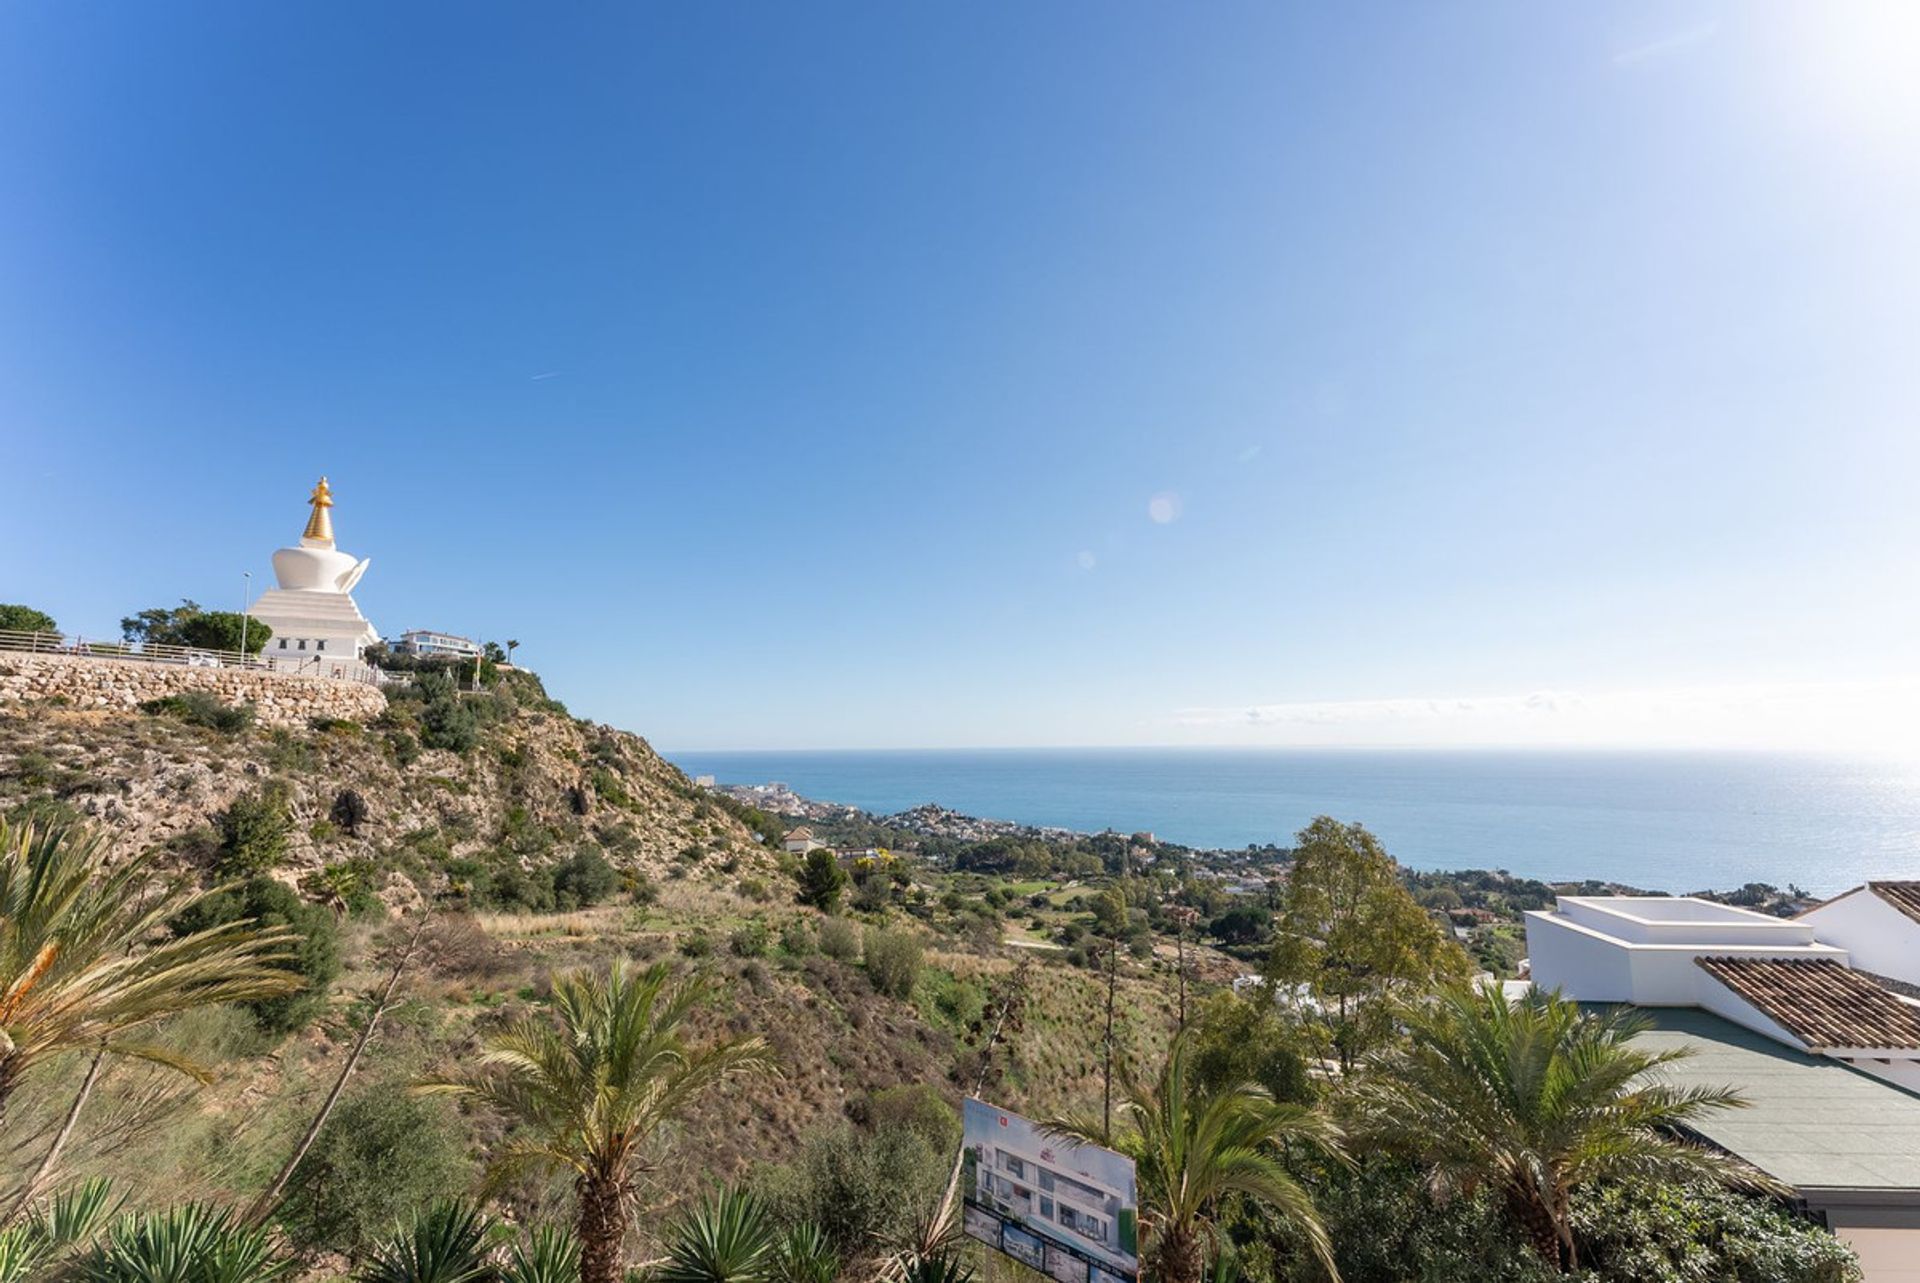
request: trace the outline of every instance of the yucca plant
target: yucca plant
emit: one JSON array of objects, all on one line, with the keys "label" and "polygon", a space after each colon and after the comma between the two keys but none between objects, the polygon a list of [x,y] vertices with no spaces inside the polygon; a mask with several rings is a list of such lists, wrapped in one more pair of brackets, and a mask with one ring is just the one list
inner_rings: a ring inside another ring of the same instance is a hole
[{"label": "yucca plant", "polygon": [[899,1283],[971,1283],[975,1273],[973,1266],[955,1249],[930,1254],[914,1256],[903,1261],[899,1270]]},{"label": "yucca plant", "polygon": [[768,1283],[774,1276],[780,1246],[764,1204],[749,1193],[730,1191],[703,1199],[671,1229],[665,1249],[666,1261],[654,1271],[654,1283]]},{"label": "yucca plant", "polygon": [[272,1283],[293,1274],[297,1262],[277,1254],[267,1230],[245,1225],[232,1210],[191,1202],[152,1213],[129,1214],[113,1225],[99,1243],[59,1274],[64,1283]]},{"label": "yucca plant", "polygon": [[359,1283],[499,1283],[500,1275],[491,1258],[497,1223],[476,1204],[463,1200],[440,1200],[377,1245],[370,1259],[355,1276]]},{"label": "yucca plant", "polygon": [[0,1233],[0,1283],[20,1283],[39,1278],[87,1243],[109,1220],[120,1203],[105,1179],[94,1179],[57,1194],[25,1220],[18,1221]]},{"label": "yucca plant", "polygon": [[770,1070],[772,1061],[760,1039],[731,1040],[695,1048],[684,1037],[684,1020],[706,991],[697,983],[675,981],[663,963],[637,973],[618,960],[604,976],[585,969],[562,973],[553,978],[553,1018],[530,1016],[486,1043],[471,1074],[421,1084],[418,1091],[462,1094],[486,1103],[522,1125],[524,1139],[509,1144],[495,1159],[496,1178],[525,1167],[564,1168],[574,1174],[582,1283],[618,1283],[635,1177],[650,1141],[706,1091],[734,1075]]},{"label": "yucca plant", "polygon": [[43,822],[12,825],[0,819],[0,1119],[21,1078],[50,1056],[81,1048],[140,1058],[203,1077],[208,1071],[176,1051],[126,1036],[144,1025],[195,1007],[281,996],[302,983],[289,968],[295,936],[285,931],[260,932],[247,922],[233,922],[172,938],[165,923],[209,894],[178,880],[156,886],[150,862],[138,857],[108,870],[101,843],[70,826]]},{"label": "yucca plant", "polygon": [[578,1242],[565,1226],[548,1224],[539,1226],[513,1246],[511,1253],[501,1272],[504,1283],[578,1283],[580,1276]]},{"label": "yucca plant", "polygon": [[791,1227],[776,1243],[770,1276],[773,1283],[832,1283],[839,1271],[839,1261],[821,1228],[809,1221]]}]

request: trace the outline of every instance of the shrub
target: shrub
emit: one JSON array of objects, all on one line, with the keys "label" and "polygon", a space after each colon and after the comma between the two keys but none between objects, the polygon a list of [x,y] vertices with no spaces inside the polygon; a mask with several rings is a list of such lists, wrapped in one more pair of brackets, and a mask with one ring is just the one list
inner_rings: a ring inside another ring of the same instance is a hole
[{"label": "shrub", "polygon": [[233,1209],[191,1202],[158,1211],[128,1214],[113,1224],[86,1254],[60,1271],[60,1277],[80,1283],[230,1283],[269,1283],[293,1275],[297,1263],[276,1253],[269,1229],[247,1225]]},{"label": "shrub", "polygon": [[554,868],[551,874],[554,902],[562,909],[598,904],[612,894],[620,879],[597,846],[583,845],[578,847],[570,858]]},{"label": "shrub", "polygon": [[304,1027],[325,1006],[328,988],[340,971],[339,938],[332,914],[326,908],[305,902],[296,893],[271,878],[256,876],[237,888],[204,898],[172,921],[171,928],[178,937],[247,918],[264,928],[287,928],[299,934],[290,969],[298,972],[305,982],[303,988],[292,993],[244,1004],[264,1031],[282,1036]]},{"label": "shrub", "polygon": [[462,699],[452,680],[443,673],[422,673],[415,679],[414,688],[422,703],[419,717],[421,745],[430,749],[445,749],[460,753],[468,752],[478,741],[479,723],[476,714]]},{"label": "shrub", "polygon": [[632,876],[629,892],[630,898],[633,904],[640,907],[646,907],[657,903],[660,893],[657,884],[644,873],[637,873]]},{"label": "shrub", "polygon": [[757,878],[744,878],[736,886],[736,891],[744,898],[763,903],[772,899],[772,892],[764,880]]},{"label": "shrub", "polygon": [[742,958],[757,958],[765,956],[770,946],[770,932],[765,924],[757,919],[743,924],[732,932],[729,939],[729,946],[732,953]]},{"label": "shrub", "polygon": [[814,933],[805,921],[797,920],[787,923],[782,929],[780,935],[780,946],[782,951],[789,956],[798,958],[807,956],[814,952],[815,944]]},{"label": "shrub", "polygon": [[928,1083],[914,1083],[885,1088],[874,1093],[859,1105],[857,1120],[876,1133],[904,1129],[918,1135],[937,1153],[952,1153],[961,1143],[961,1119],[953,1107]]},{"label": "shrub", "polygon": [[848,878],[833,850],[825,848],[817,848],[807,853],[798,875],[798,901],[827,913],[833,912],[838,906]]},{"label": "shrub", "polygon": [[254,721],[255,711],[251,704],[227,705],[208,691],[191,690],[148,701],[140,706],[142,711],[152,715],[172,716],[186,723],[230,734],[245,730]]},{"label": "shrub", "polygon": [[357,1255],[391,1229],[396,1219],[407,1219],[464,1188],[470,1173],[462,1139],[443,1103],[410,1095],[403,1081],[370,1084],[343,1100],[294,1174],[280,1218],[291,1240],[302,1249],[327,1248]]},{"label": "shrub", "polygon": [[844,962],[851,961],[858,957],[861,949],[861,933],[856,924],[842,918],[828,918],[821,922],[818,933],[818,945],[820,952],[828,957]]},{"label": "shrub", "polygon": [[284,787],[268,785],[255,792],[236,798],[216,821],[219,843],[216,859],[216,873],[225,878],[257,876],[276,868],[284,857],[287,839],[292,826]]},{"label": "shrub", "polygon": [[681,939],[679,949],[682,954],[690,958],[703,958],[712,954],[714,946],[711,938],[704,930],[696,929]]},{"label": "shrub", "polygon": [[1676,1185],[1636,1180],[1595,1191],[1575,1204],[1574,1227],[1583,1266],[1613,1283],[1679,1283],[1700,1279],[1766,1280],[1770,1283],[1839,1283],[1856,1277],[1852,1254],[1843,1242],[1775,1202],[1707,1185]]},{"label": "shrub", "polygon": [[878,992],[900,1000],[910,997],[921,968],[923,949],[920,939],[911,932],[869,928],[864,935],[863,958],[869,978]]},{"label": "shrub", "polygon": [[899,1231],[938,1200],[947,1178],[948,1153],[934,1148],[916,1128],[891,1126],[868,1130],[841,1123],[808,1135],[795,1159],[782,1167],[763,1169],[753,1184],[782,1223],[812,1223],[818,1227],[833,1250],[844,1259],[870,1255],[875,1242]]}]

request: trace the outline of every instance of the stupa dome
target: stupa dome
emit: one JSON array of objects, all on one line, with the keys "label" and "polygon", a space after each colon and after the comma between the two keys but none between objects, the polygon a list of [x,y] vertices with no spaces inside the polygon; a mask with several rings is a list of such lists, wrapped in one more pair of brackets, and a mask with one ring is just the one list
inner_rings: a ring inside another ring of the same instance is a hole
[{"label": "stupa dome", "polygon": [[279,588],[284,590],[349,593],[365,572],[370,560],[358,560],[335,548],[330,513],[333,502],[328,481],[322,476],[310,496],[311,516],[298,546],[282,548],[273,553],[272,562]]}]

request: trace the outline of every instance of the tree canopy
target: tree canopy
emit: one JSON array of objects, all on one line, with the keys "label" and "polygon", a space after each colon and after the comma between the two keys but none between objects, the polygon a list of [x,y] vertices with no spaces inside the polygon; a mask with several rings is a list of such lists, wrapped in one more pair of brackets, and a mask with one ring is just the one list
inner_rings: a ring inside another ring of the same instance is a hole
[{"label": "tree canopy", "polygon": [[1374,835],[1359,824],[1344,824],[1323,815],[1299,832],[1292,868],[1276,914],[1275,943],[1268,960],[1267,977],[1281,991],[1301,994],[1308,1024],[1346,1068],[1389,1034],[1392,1020],[1383,999],[1397,988],[1464,978],[1468,965],[1464,952],[1415,900],[1400,881],[1398,866]]},{"label": "tree canopy", "polygon": [[236,612],[208,611],[190,599],[183,599],[178,607],[146,609],[121,620],[123,639],[130,643],[182,646],[212,650],[241,651],[243,642],[246,654],[258,654],[272,636],[271,628],[258,619]]},{"label": "tree canopy", "polygon": [[34,632],[41,633],[58,633],[58,627],[53,617],[35,608],[20,604],[0,603],[0,631]]}]

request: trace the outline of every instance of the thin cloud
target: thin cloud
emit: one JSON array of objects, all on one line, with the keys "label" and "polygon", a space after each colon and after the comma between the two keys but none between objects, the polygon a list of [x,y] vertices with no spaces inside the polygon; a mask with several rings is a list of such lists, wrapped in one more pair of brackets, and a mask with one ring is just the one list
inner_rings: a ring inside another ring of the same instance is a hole
[{"label": "thin cloud", "polygon": [[559,377],[561,372],[557,371],[548,371],[539,373],[530,377],[530,381],[543,381]]},{"label": "thin cloud", "polygon": [[1882,682],[1730,684],[1603,691],[1539,690],[1505,694],[1284,702],[1180,709],[1167,720],[1187,736],[1208,735],[1252,743],[1461,745],[1486,744],[1795,746],[1920,755],[1920,681],[1892,680]]},{"label": "thin cloud", "polygon": [[1678,31],[1638,46],[1613,54],[1612,61],[1614,66],[1624,68],[1670,57],[1711,40],[1720,29],[1717,20]]}]

